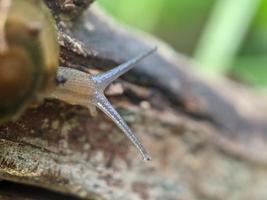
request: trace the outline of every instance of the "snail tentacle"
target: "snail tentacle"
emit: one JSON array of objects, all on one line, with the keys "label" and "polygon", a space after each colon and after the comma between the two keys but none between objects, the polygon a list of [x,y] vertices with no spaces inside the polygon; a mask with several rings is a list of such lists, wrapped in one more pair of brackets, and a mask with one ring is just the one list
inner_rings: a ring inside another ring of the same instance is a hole
[{"label": "snail tentacle", "polygon": [[93,80],[97,85],[100,89],[105,90],[105,88],[109,85],[119,77],[131,69],[139,62],[151,54],[156,51],[157,47],[155,47],[130,60],[108,71],[94,76],[92,78]]},{"label": "snail tentacle", "polygon": [[104,112],[109,118],[113,120],[113,121],[124,133],[138,149],[142,155],[144,160],[146,161],[151,160],[151,158],[136,135],[134,134],[126,123],[119,114],[114,108],[104,95],[104,94],[97,92],[96,95],[96,106]]}]

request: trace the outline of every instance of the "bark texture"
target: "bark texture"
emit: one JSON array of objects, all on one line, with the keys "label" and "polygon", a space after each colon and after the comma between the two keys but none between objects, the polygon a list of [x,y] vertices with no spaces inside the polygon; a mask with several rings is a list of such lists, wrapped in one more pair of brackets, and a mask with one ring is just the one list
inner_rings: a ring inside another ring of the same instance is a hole
[{"label": "bark texture", "polygon": [[[267,198],[267,157],[266,153],[267,125],[267,110],[266,97],[249,89],[225,79],[215,82],[198,73],[192,61],[177,53],[164,43],[150,36],[119,24],[114,21],[96,6],[85,9],[92,1],[80,1],[79,7],[71,11],[63,7],[65,1],[46,1],[56,18],[61,48],[61,65],[89,72],[93,70],[106,70],[135,56],[152,46],[158,45],[158,52],[141,63],[114,85],[123,88],[124,93],[115,95],[111,87],[109,91],[111,100],[131,127],[139,136],[152,155],[152,161],[144,163],[135,149],[113,123],[100,112],[96,118],[91,117],[87,109],[77,106],[71,106],[55,100],[47,100],[37,108],[31,108],[15,122],[11,122],[0,126],[0,178],[6,181],[0,182],[0,199],[80,199],[149,200],[161,199],[172,200],[199,200],[203,199],[220,200],[253,199],[262,200]],[[34,191],[31,196],[27,191]]]}]

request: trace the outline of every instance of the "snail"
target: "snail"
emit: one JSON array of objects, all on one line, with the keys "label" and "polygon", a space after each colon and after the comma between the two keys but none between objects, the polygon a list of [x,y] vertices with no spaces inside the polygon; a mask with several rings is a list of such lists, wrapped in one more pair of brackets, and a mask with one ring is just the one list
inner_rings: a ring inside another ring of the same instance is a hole
[{"label": "snail", "polygon": [[50,13],[44,4],[39,0],[0,0],[0,122],[4,122],[16,118],[29,106],[34,102],[39,101],[45,98],[53,98],[58,99],[73,105],[81,105],[91,110],[97,107],[105,113],[122,131],[127,136],[140,152],[144,160],[151,160],[149,155],[136,135],[131,130],[123,119],[110,103],[103,93],[106,87],[123,74],[133,68],[136,64],[155,51],[156,47],[152,48],[138,56],[108,71],[96,75],[92,75],[75,69],[59,66],[59,50],[54,22]]}]

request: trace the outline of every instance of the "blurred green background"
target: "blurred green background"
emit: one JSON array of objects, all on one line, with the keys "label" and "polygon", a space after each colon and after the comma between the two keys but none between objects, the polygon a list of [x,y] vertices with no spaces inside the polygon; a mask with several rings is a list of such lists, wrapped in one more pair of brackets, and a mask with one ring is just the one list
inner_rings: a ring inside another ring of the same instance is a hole
[{"label": "blurred green background", "polygon": [[194,58],[199,65],[199,69],[205,73],[211,75],[226,75],[234,79],[259,88],[267,89],[267,0],[99,0],[100,5],[113,15],[117,19],[125,23],[136,27],[145,31],[150,32],[167,42],[180,52]]}]

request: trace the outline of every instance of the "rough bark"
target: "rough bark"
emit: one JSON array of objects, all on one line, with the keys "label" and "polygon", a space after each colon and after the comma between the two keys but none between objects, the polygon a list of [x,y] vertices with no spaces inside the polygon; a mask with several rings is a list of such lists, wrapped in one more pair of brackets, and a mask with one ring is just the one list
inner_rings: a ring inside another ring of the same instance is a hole
[{"label": "rough bark", "polygon": [[[152,154],[152,162],[144,163],[134,148],[109,119],[99,112],[96,118],[91,117],[87,109],[77,106],[71,106],[55,100],[47,100],[37,108],[31,108],[17,121],[0,126],[0,179],[36,186],[59,193],[76,196],[67,198],[97,199],[165,199],[169,200],[178,199],[229,199],[267,199],[266,187],[267,183],[266,158],[267,108],[266,97],[240,85],[224,79],[215,82],[198,73],[193,62],[177,53],[164,43],[150,36],[122,26],[115,22],[97,7],[91,7],[82,14],[64,11],[64,15],[57,15],[61,12],[59,1],[46,1],[56,17],[61,48],[61,65],[87,71],[94,69],[101,70],[112,67],[133,57],[151,46],[157,45],[159,49],[157,53],[144,61],[117,83],[125,90],[123,94],[109,96],[113,103],[142,140]],[[35,192],[33,196],[26,196],[27,186],[21,191],[17,185],[6,187],[7,182],[3,182],[0,188],[0,198],[5,199],[42,199],[63,199],[68,197],[46,192],[41,189],[31,188]],[[82,10],[92,1],[81,1],[85,3]]]}]

